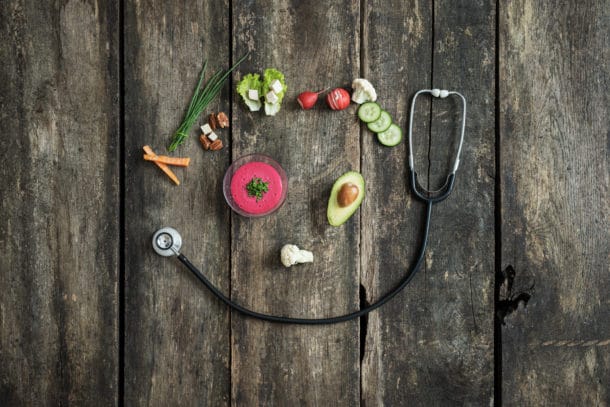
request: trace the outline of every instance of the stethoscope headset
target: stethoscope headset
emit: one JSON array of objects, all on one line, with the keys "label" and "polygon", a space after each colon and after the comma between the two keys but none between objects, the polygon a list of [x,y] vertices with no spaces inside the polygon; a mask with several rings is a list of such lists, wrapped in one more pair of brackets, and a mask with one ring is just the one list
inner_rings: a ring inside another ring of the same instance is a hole
[{"label": "stethoscope headset", "polygon": [[[220,300],[233,309],[247,316],[266,321],[278,323],[314,325],[333,324],[348,321],[363,316],[380,307],[389,301],[404,289],[417,273],[424,259],[428,241],[432,209],[433,205],[443,201],[449,196],[453,189],[455,177],[460,161],[460,156],[464,138],[466,114],[466,99],[460,92],[435,89],[424,89],[415,93],[411,104],[409,126],[408,131],[410,182],[412,191],[418,199],[426,204],[425,225],[421,245],[415,262],[399,284],[372,304],[357,311],[338,316],[326,318],[297,318],[273,315],[256,312],[238,304],[229,298],[210,282],[200,270],[190,262],[186,256],[180,253],[182,242],[180,234],[174,229],[170,227],[165,227],[155,232],[152,240],[153,248],[159,255],[167,257],[175,255],[193,274],[200,281]],[[457,95],[462,102],[461,134],[454,162],[443,186],[436,191],[429,191],[423,188],[418,182],[414,164],[412,138],[413,117],[417,98],[420,94],[428,94],[437,98],[445,98],[451,95]]]}]

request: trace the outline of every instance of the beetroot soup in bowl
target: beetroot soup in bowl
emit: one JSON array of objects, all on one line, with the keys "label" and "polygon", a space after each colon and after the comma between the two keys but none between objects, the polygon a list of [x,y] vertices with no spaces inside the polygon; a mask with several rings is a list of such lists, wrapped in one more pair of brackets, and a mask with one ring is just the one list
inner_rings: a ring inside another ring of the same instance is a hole
[{"label": "beetroot soup in bowl", "polygon": [[223,182],[223,191],[226,201],[233,210],[242,216],[251,217],[258,217],[267,215],[278,209],[285,200],[288,186],[286,174],[280,165],[270,157],[260,154],[252,154],[241,157],[234,161],[225,174]]}]

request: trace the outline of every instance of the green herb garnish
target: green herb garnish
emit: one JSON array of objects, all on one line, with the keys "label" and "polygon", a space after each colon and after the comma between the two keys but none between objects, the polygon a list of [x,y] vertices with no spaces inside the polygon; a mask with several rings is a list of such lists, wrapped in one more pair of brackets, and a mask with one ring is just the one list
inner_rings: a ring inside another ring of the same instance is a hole
[{"label": "green herb garnish", "polygon": [[220,92],[224,84],[231,73],[248,55],[248,53],[241,58],[229,69],[225,71],[220,70],[215,73],[208,80],[202,89],[201,86],[207,65],[207,61],[205,61],[194,93],[184,118],[182,122],[174,134],[170,145],[167,150],[172,152],[180,145],[184,142],[188,135],[188,132],[201,113],[207,106]]},{"label": "green herb garnish", "polygon": [[268,192],[268,182],[264,182],[261,178],[254,177],[247,185],[246,187],[248,194],[248,196],[252,197],[256,197],[257,202],[262,198],[264,193]]}]

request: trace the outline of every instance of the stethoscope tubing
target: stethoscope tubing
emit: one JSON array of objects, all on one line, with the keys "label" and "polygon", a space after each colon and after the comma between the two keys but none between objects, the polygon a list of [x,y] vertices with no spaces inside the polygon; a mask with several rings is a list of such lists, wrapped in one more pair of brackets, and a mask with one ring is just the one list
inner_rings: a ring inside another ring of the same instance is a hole
[{"label": "stethoscope tubing", "polygon": [[193,274],[196,278],[204,284],[218,299],[234,310],[246,316],[274,323],[309,325],[324,325],[341,323],[361,317],[380,307],[392,299],[406,287],[419,270],[424,259],[428,240],[432,209],[434,202],[428,200],[427,205],[424,228],[423,237],[416,261],[403,279],[396,287],[372,304],[357,311],[342,315],[333,317],[321,318],[306,318],[290,317],[267,314],[254,311],[235,302],[225,295],[206,278],[205,275],[182,254],[177,255],[178,260],[184,264]]}]

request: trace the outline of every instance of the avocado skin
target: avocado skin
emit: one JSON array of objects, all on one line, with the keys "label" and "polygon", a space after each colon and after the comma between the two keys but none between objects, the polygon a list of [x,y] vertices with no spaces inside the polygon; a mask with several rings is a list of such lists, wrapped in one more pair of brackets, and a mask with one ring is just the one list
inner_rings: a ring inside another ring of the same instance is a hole
[{"label": "avocado skin", "polygon": [[[329,224],[333,226],[339,226],[346,222],[354,213],[360,205],[365,195],[365,183],[364,179],[360,173],[353,171],[349,171],[340,176],[335,182],[332,187],[329,199],[327,211],[327,216]],[[337,200],[337,195],[343,184],[348,182],[351,182],[357,186],[359,190],[359,193],[355,201],[345,207],[340,207]]]}]

